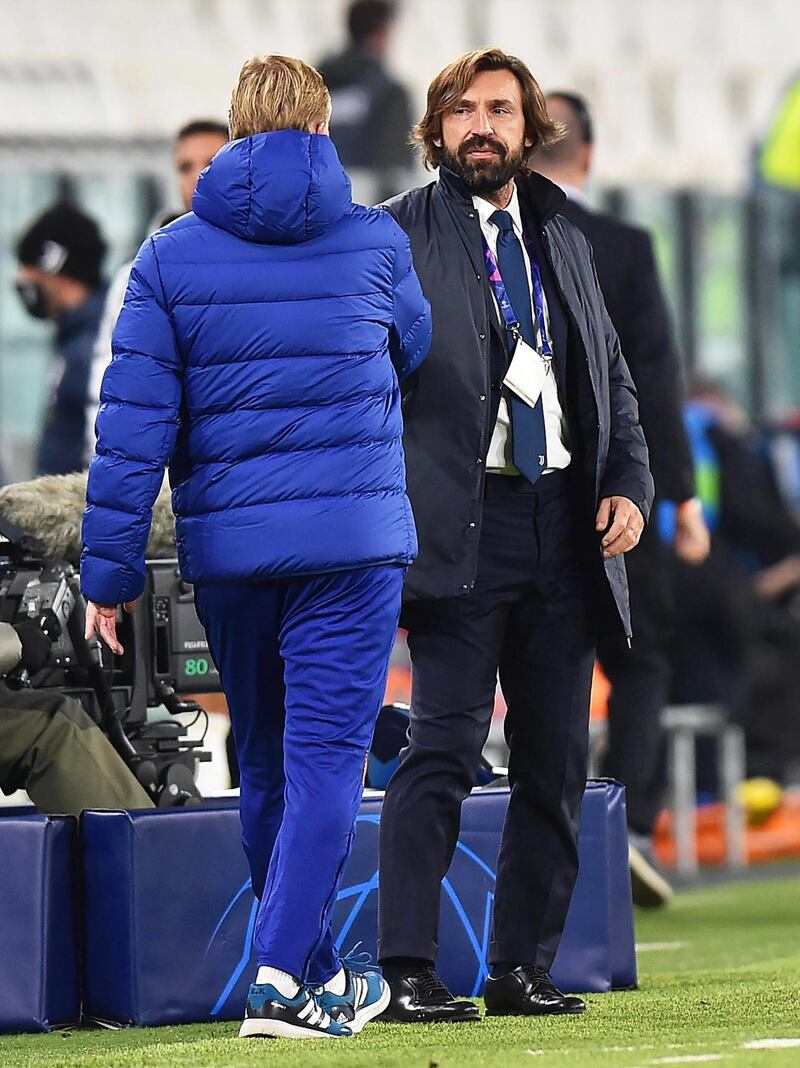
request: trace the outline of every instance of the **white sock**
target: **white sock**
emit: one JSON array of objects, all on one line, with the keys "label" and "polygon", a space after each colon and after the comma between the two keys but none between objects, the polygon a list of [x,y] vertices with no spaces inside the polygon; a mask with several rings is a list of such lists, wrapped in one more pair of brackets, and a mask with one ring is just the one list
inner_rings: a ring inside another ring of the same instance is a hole
[{"label": "white sock", "polygon": [[299,991],[300,985],[296,978],[289,973],[278,969],[266,966],[260,966],[256,978],[256,984],[271,984],[282,995],[287,998],[293,998]]},{"label": "white sock", "polygon": [[339,972],[335,975],[325,984],[324,989],[336,995],[343,995],[347,987],[347,978],[344,968],[340,968]]}]

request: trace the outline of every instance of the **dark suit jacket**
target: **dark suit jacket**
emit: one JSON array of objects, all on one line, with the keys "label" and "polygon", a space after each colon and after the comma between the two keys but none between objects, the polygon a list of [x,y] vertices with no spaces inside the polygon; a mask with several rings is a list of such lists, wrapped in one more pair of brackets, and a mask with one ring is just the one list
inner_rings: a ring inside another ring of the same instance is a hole
[{"label": "dark suit jacket", "polygon": [[648,446],[657,497],[680,502],[694,496],[694,473],[690,449],[681,413],[682,393],[679,362],[666,306],[655,263],[650,235],[645,231],[604,214],[588,210],[574,201],[566,200],[560,212],[581,230],[592,246],[597,274],[609,314],[619,337],[621,349],[637,389],[640,421]]}]

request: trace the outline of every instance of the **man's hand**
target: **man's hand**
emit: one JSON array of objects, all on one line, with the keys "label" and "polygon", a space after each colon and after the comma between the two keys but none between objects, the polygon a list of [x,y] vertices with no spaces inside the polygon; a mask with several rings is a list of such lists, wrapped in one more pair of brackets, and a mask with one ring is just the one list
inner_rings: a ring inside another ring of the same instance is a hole
[{"label": "man's hand", "polygon": [[634,548],[638,543],[644,527],[644,519],[638,507],[627,498],[620,495],[601,499],[596,520],[596,531],[605,533],[601,543],[604,558],[610,558]]},{"label": "man's hand", "polygon": [[692,566],[699,566],[706,560],[710,551],[710,534],[703,515],[701,502],[695,498],[680,503],[676,510],[676,527],[673,542],[673,551],[684,562]]},{"label": "man's hand", "polygon": [[[116,636],[116,606],[104,605],[89,601],[87,607],[86,615],[85,636],[86,640],[90,641],[96,633],[116,655],[120,655],[125,651]],[[138,605],[138,601],[124,603],[123,607],[126,612],[133,613]]]}]

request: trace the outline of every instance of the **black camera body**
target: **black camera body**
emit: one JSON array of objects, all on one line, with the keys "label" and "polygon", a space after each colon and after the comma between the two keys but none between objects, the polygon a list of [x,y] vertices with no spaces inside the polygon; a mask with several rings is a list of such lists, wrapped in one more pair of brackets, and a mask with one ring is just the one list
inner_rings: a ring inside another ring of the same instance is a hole
[{"label": "black camera body", "polygon": [[[0,621],[16,625],[33,621],[50,641],[48,662],[32,679],[22,666],[9,673],[5,680],[12,688],[31,685],[36,688],[50,685],[61,688],[69,684],[69,675],[81,668],[72,637],[75,626],[73,619],[78,602],[82,600],[76,574],[72,566],[65,562],[45,563],[34,539],[20,533],[0,518]],[[100,657],[100,643],[96,639],[89,645],[95,657]]]},{"label": "black camera body", "polygon": [[22,668],[7,674],[5,682],[11,687],[54,688],[81,701],[88,714],[99,725],[155,802],[163,806],[190,803],[200,798],[195,782],[198,762],[212,759],[199,741],[186,738],[187,728],[179,721],[168,717],[153,721],[147,710],[163,705],[171,715],[193,713],[196,718],[206,714],[197,703],[180,695],[221,690],[219,674],[210,656],[205,635],[196,614],[192,587],[181,580],[176,560],[148,562],[146,584],[137,613],[120,618],[120,636],[126,653],[118,659],[96,639],[88,643],[84,636],[86,602],[81,594],[77,572],[68,562],[46,562],[36,541],[0,519],[0,620],[14,624],[34,619],[51,642],[48,663],[32,677]]},{"label": "black camera body", "polygon": [[155,561],[147,563],[148,579],[140,617],[149,632],[146,639],[150,650],[152,669],[147,675],[155,690],[147,696],[152,700],[158,697],[158,689],[168,684],[177,693],[218,692],[221,688],[219,673],[210,655],[207,639],[195,609],[193,587],[181,577],[176,560],[168,561]]},{"label": "black camera body", "polygon": [[68,624],[75,607],[75,596],[70,586],[65,568],[60,566],[44,567],[40,570],[23,568],[19,570],[5,568],[0,558],[0,620],[14,624],[32,620],[40,627],[50,641],[50,655],[48,669],[68,668],[75,663],[75,655],[68,629]]}]

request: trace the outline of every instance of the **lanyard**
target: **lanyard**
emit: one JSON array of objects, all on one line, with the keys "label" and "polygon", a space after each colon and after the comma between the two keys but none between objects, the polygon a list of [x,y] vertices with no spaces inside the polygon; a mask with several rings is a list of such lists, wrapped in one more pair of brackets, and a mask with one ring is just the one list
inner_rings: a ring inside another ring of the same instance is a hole
[{"label": "lanyard", "polygon": [[[482,233],[482,242],[489,280],[507,329],[517,343],[522,336],[519,325],[500,273],[498,262]],[[544,310],[544,296],[539,265],[533,257],[529,256],[533,289],[533,301],[541,343],[541,350],[539,354],[549,368],[553,356],[553,352],[547,332]]]}]

